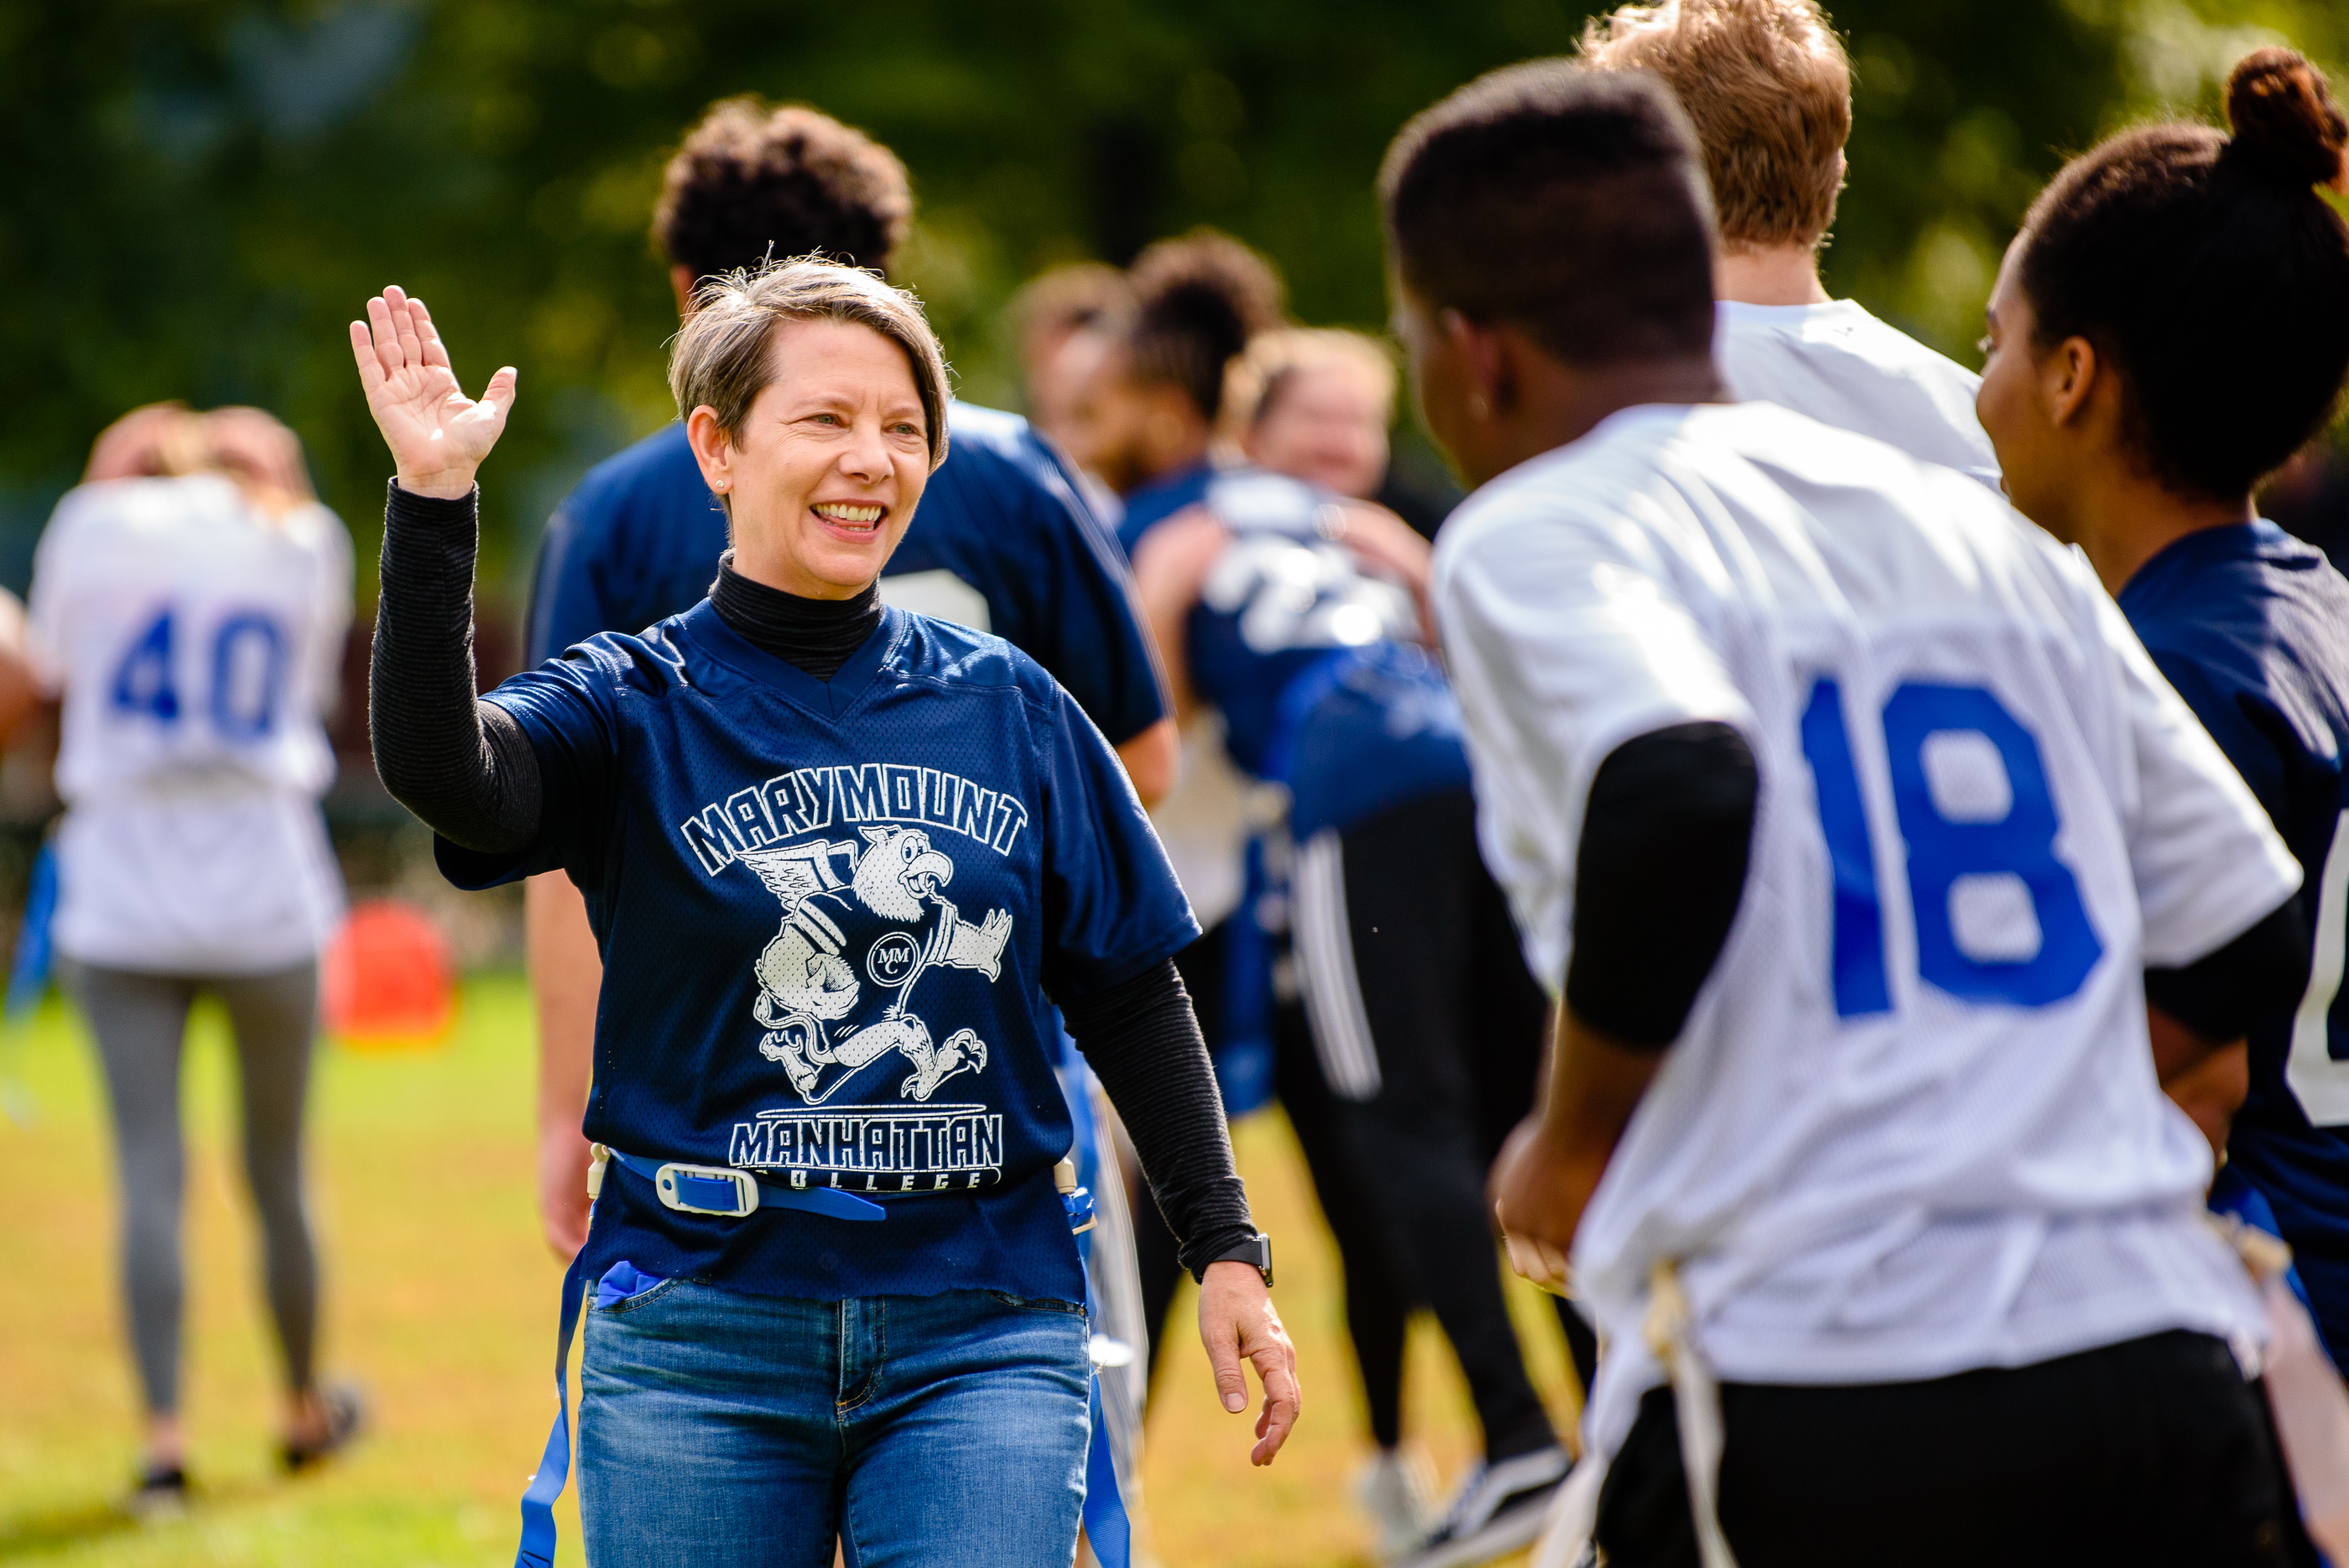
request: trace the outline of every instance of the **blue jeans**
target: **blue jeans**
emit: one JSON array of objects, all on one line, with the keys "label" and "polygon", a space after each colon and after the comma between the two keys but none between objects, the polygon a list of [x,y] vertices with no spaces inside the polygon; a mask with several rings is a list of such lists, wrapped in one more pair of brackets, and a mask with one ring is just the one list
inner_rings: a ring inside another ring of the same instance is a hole
[{"label": "blue jeans", "polygon": [[982,1292],[823,1302],[740,1294],[688,1280],[672,1280],[586,1315],[579,1427],[579,1499],[590,1567],[830,1568],[836,1537],[851,1567],[1061,1568],[1072,1562],[1084,1493],[1089,1424],[1089,1324],[1079,1307]]}]

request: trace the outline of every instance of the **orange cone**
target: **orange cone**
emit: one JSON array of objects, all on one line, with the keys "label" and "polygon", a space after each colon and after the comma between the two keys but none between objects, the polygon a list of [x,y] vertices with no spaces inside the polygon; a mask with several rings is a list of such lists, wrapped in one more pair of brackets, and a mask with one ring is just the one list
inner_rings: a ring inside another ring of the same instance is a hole
[{"label": "orange cone", "polygon": [[429,1048],[444,1042],[453,1024],[455,992],[453,969],[446,940],[420,909],[395,898],[367,900],[354,907],[324,957],[321,975],[322,1008],[326,1027],[353,1048],[390,1050]]}]

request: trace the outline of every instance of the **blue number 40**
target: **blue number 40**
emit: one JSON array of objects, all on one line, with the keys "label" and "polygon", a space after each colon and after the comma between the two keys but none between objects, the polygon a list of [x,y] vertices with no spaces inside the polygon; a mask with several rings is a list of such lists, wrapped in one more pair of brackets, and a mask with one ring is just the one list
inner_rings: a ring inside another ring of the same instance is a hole
[{"label": "blue number 40", "polygon": [[[2054,854],[2058,818],[2036,742],[2028,730],[1987,689],[1908,682],[1884,706],[1882,722],[1899,827],[1907,849],[1907,881],[1913,915],[1920,978],[1944,992],[1969,1002],[2043,1007],[2077,992],[2103,953],[2072,872]],[[1820,678],[1814,686],[1801,724],[1802,747],[1813,773],[1833,881],[1833,988],[1837,1013],[1847,1018],[1891,1011],[1873,840],[1836,680]],[[1987,739],[2003,765],[2012,804],[1997,820],[1952,819],[1935,800],[1924,758],[1928,738],[1954,731]],[[1951,908],[1963,879],[1979,877],[2012,878],[2026,889],[2040,934],[2036,951],[2025,960],[1981,959],[1962,950]]]},{"label": "blue number 40", "polygon": [[[253,742],[271,733],[284,690],[288,655],[286,636],[272,617],[246,611],[225,618],[215,633],[210,663],[209,715],[215,731],[232,742]],[[182,703],[174,678],[175,610],[166,605],[133,642],[117,668],[110,691],[111,706],[119,712],[143,717],[168,728],[182,718]]]}]

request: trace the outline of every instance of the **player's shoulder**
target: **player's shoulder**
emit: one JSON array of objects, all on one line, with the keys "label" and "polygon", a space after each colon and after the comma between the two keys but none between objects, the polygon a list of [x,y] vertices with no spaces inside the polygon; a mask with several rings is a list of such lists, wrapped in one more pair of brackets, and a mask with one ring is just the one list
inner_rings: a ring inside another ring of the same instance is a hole
[{"label": "player's shoulder", "polygon": [[2349,583],[2322,552],[2262,520],[2197,531],[2173,542],[2151,559],[2125,586],[2116,599],[2142,642],[2165,663],[2191,666],[2210,680],[2263,681],[2281,654],[2290,662],[2329,661],[2335,678],[2349,677]]},{"label": "player's shoulder", "polygon": [[591,468],[558,508],[578,526],[601,530],[647,504],[665,503],[683,490],[698,499],[705,490],[682,422],[672,421]]},{"label": "player's shoulder", "polygon": [[957,695],[1009,694],[1040,710],[1056,710],[1061,693],[1057,681],[1037,660],[1005,639],[957,622],[893,607],[885,610],[892,640],[884,662],[901,679],[923,683]]},{"label": "player's shoulder", "polygon": [[1774,352],[1847,357],[1891,373],[1947,383],[1971,394],[1980,377],[1954,360],[1869,312],[1856,300],[1846,299],[1803,306],[1760,306],[1724,300],[1716,306],[1717,345],[1725,356]]},{"label": "player's shoulder", "polygon": [[657,700],[700,685],[694,649],[685,634],[686,617],[674,616],[636,632],[600,631],[573,644],[516,678],[517,681],[549,681],[605,699],[624,691]]},{"label": "player's shoulder", "polygon": [[1003,516],[1026,520],[1063,515],[1074,499],[1073,489],[1050,446],[1023,416],[957,401],[950,410],[948,454],[932,482],[937,499],[953,498],[965,507],[980,506]]}]

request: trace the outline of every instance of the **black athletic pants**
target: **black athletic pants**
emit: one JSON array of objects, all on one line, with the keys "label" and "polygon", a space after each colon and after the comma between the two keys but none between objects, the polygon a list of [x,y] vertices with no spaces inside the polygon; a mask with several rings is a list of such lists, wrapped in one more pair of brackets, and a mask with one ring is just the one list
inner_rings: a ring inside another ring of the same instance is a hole
[{"label": "black athletic pants", "polygon": [[1316,1044],[1350,1162],[1413,1295],[1433,1308],[1460,1361],[1478,1411],[1489,1459],[1504,1459],[1557,1440],[1528,1377],[1506,1303],[1485,1185],[1493,1156],[1532,1100],[1542,1045],[1546,1000],[1526,970],[1506,904],[1477,854],[1472,797],[1463,790],[1409,802],[1342,832],[1323,832],[1299,846],[1292,889],[1294,946]]},{"label": "black athletic pants", "polygon": [[[2140,1568],[2281,1568],[2315,1563],[2282,1469],[2261,1389],[2246,1382],[2225,1344],[2178,1330],[2016,1369],[1982,1370],[1920,1383],[1834,1386],[1723,1385],[1724,1448],[1718,1496],[1722,1526],[1742,1568],[2070,1568],[2107,1563]],[[1698,1558],[1671,1390],[1650,1391],[1601,1490],[1596,1535],[1611,1568],[1696,1568]]]},{"label": "black athletic pants", "polygon": [[[1332,1100],[1316,1059],[1300,1003],[1278,1006],[1274,1016],[1275,1089],[1300,1147],[1325,1219],[1340,1251],[1348,1331],[1362,1381],[1371,1435],[1381,1447],[1400,1442],[1402,1365],[1410,1301],[1395,1262],[1339,1144],[1332,1114]],[[1182,1274],[1174,1240],[1153,1203],[1134,1205],[1137,1253],[1153,1376],[1162,1342],[1177,1328],[1166,1322]],[[1186,988],[1197,1001],[1211,1047],[1219,1044],[1220,1003],[1226,983],[1223,957],[1229,922],[1220,922],[1175,958]]]}]

